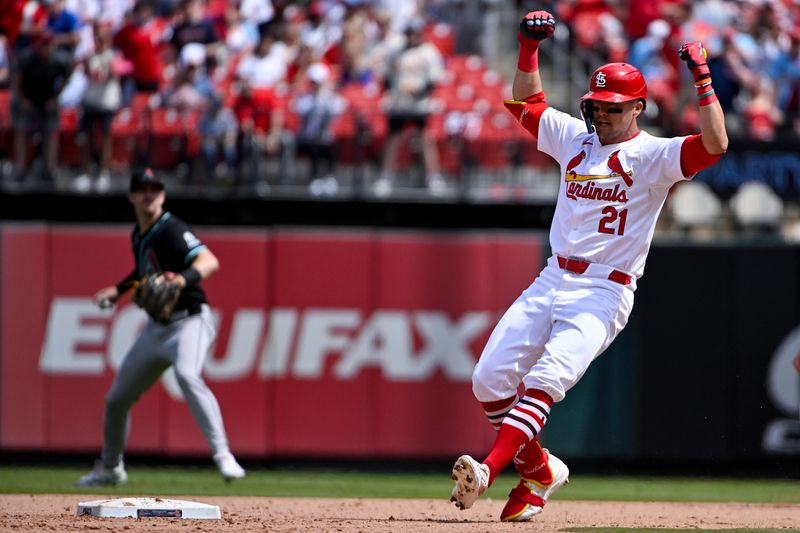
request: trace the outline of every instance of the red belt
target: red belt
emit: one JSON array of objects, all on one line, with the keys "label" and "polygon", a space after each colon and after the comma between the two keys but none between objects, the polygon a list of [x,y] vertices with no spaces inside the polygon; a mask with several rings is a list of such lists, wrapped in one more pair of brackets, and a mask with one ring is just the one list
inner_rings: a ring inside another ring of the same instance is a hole
[{"label": "red belt", "polygon": [[[587,261],[576,259],[571,259],[557,256],[559,267],[563,269],[579,275],[585,273],[591,263]],[[632,281],[632,277],[625,273],[614,269],[609,275],[607,279],[623,285],[629,285]]]}]

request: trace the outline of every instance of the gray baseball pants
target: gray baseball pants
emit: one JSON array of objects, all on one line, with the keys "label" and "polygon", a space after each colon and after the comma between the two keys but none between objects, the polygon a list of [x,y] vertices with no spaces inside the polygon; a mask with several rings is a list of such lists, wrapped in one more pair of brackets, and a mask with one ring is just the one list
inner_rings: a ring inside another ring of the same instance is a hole
[{"label": "gray baseball pants", "polygon": [[124,446],[130,426],[130,411],[133,405],[146,390],[150,388],[166,369],[173,365],[178,384],[194,418],[204,435],[213,456],[229,450],[221,413],[217,400],[202,378],[202,367],[216,337],[216,330],[209,306],[204,304],[201,313],[184,318],[165,325],[149,320],[143,331],[125,356],[105,400],[104,429],[104,442],[101,460],[106,467],[116,466],[122,460]]}]

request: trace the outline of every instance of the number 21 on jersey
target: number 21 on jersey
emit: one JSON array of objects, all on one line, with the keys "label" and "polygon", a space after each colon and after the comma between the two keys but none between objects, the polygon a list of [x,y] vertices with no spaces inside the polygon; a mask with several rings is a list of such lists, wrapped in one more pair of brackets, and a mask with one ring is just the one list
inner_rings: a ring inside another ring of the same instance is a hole
[{"label": "number 21 on jersey", "polygon": [[613,235],[624,235],[626,221],[628,209],[622,209],[618,211],[615,207],[607,206],[601,212],[604,216],[600,219],[598,230],[601,233]]}]

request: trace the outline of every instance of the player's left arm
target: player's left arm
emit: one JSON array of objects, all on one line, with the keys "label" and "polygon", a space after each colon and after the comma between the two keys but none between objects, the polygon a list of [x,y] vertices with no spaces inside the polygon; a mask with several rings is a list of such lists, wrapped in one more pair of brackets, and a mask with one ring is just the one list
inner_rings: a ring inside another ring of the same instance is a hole
[{"label": "player's left arm", "polygon": [[699,114],[699,124],[701,132],[703,145],[708,153],[712,155],[722,155],[727,151],[728,141],[723,110],[719,102],[715,99],[713,102],[706,105],[700,105],[698,112]]},{"label": "player's left arm", "polygon": [[204,245],[201,250],[195,255],[190,265],[172,278],[181,288],[198,285],[204,279],[206,279],[215,273],[219,268],[219,262],[215,255],[207,248]]},{"label": "player's left arm", "polygon": [[219,270],[219,261],[210,249],[204,247],[195,257],[190,266],[189,269],[193,269],[197,271],[201,279],[206,279],[215,273]]},{"label": "player's left arm", "polygon": [[690,176],[716,163],[726,151],[728,146],[728,140],[723,111],[714,91],[709,68],[706,61],[707,52],[700,41],[683,44],[678,53],[681,60],[685,61],[692,75],[698,98],[700,134],[691,136],[684,141],[681,151],[681,166],[684,176]]},{"label": "player's left arm", "polygon": [[183,286],[192,286],[198,284],[201,280],[206,279],[219,270],[219,261],[213,252],[180,220],[176,220],[172,227],[173,243],[183,256],[186,267],[178,276],[185,282]]}]

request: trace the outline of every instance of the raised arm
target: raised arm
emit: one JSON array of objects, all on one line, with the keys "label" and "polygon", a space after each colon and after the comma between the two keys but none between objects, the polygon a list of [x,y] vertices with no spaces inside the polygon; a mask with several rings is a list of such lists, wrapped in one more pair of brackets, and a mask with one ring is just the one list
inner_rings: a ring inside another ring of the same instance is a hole
[{"label": "raised arm", "polygon": [[543,91],[538,64],[538,49],[540,41],[552,36],[555,28],[555,21],[552,15],[545,11],[535,11],[527,14],[520,23],[518,38],[520,46],[517,69],[512,86],[512,96],[514,100],[522,100]]},{"label": "raised arm", "polygon": [[720,155],[726,152],[728,145],[728,139],[725,127],[724,114],[720,104],[714,92],[710,71],[706,61],[707,52],[700,41],[685,43],[679,50],[679,57],[686,62],[694,78],[694,84],[697,91],[699,110],[699,122],[703,147],[710,155]]}]

